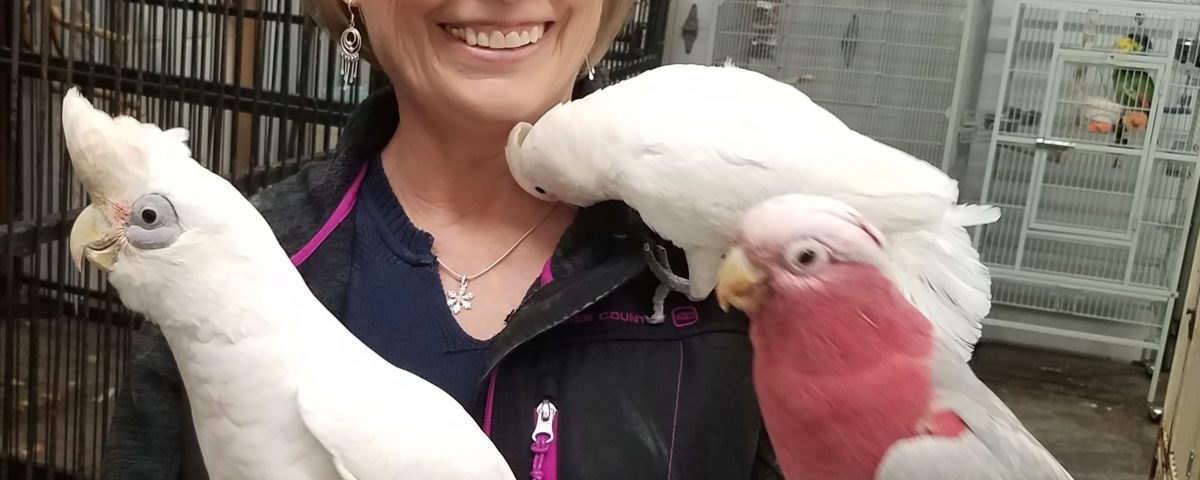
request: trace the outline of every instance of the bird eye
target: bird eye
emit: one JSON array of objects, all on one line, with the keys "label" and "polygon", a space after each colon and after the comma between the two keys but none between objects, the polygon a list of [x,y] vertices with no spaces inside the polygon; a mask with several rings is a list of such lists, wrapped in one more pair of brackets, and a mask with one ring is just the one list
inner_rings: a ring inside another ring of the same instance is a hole
[{"label": "bird eye", "polygon": [[143,223],[148,224],[153,224],[157,219],[157,212],[151,208],[146,208],[141,211],[141,216]]},{"label": "bird eye", "polygon": [[151,193],[138,198],[134,203],[131,210],[136,213],[130,219],[130,225],[146,229],[153,229],[162,227],[175,221],[175,213],[173,205],[165,196],[155,193]]},{"label": "bird eye", "polygon": [[542,187],[538,186],[539,187],[535,187],[535,191],[539,194],[543,194],[543,196],[546,192]]},{"label": "bird eye", "polygon": [[126,237],[130,244],[141,249],[154,249],[161,248],[171,245],[178,237],[182,231],[174,206],[165,196],[155,193],[150,193],[142,196],[135,201],[130,210],[136,213],[131,216],[126,226]]},{"label": "bird eye", "polygon": [[785,261],[791,270],[798,273],[801,272],[809,271],[824,264],[828,259],[829,253],[827,247],[817,241],[805,239],[792,244],[785,251]]}]

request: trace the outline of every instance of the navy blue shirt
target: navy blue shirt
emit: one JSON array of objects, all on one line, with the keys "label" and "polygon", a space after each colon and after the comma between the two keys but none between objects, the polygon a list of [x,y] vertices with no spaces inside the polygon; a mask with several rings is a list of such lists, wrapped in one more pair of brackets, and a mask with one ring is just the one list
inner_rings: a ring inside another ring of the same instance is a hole
[{"label": "navy blue shirt", "polygon": [[417,375],[442,388],[464,405],[473,402],[484,363],[484,354],[490,342],[473,338],[463,330],[449,311],[436,260],[432,252],[433,237],[411,223],[395,196],[383,172],[380,159],[376,156],[368,167],[356,200],[355,233],[347,296],[345,325],[365,344],[393,364]]}]

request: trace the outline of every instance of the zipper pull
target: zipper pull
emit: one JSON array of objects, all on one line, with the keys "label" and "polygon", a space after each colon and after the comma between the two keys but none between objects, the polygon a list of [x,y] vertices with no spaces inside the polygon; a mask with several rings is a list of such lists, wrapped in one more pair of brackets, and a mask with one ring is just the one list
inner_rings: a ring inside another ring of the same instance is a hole
[{"label": "zipper pull", "polygon": [[551,443],[554,439],[553,422],[557,412],[557,407],[548,399],[544,399],[536,409],[537,417],[536,425],[531,437],[535,443],[539,441],[539,435],[544,434],[548,436],[544,443]]}]

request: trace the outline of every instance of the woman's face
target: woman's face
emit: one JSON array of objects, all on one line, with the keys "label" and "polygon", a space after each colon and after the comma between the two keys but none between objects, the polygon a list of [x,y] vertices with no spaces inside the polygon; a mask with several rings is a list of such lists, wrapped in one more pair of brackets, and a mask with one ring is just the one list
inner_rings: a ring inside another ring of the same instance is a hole
[{"label": "woman's face", "polygon": [[566,99],[594,41],[599,25],[603,0],[354,0],[360,8],[371,37],[371,49],[407,104],[438,115],[449,114],[463,120],[511,124],[521,120],[532,121],[558,102]]}]

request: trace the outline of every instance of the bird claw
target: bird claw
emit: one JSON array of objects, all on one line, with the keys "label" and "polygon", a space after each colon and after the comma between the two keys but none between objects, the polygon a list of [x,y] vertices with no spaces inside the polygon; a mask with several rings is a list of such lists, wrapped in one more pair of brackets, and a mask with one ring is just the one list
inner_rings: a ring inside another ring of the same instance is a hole
[{"label": "bird claw", "polygon": [[687,280],[674,274],[671,270],[666,249],[661,246],[656,246],[653,250],[649,244],[644,244],[644,254],[647,265],[652,272],[660,281],[660,285],[656,288],[653,298],[653,311],[647,321],[651,324],[660,324],[665,320],[664,307],[666,297],[674,290],[686,294],[690,292]]},{"label": "bird claw", "polygon": [[653,298],[653,313],[648,317],[647,322],[655,325],[663,323],[665,320],[664,306],[666,297],[670,294],[670,288],[664,284],[660,284],[656,289]]},{"label": "bird claw", "polygon": [[644,255],[649,268],[660,281],[674,291],[685,293],[689,293],[688,281],[684,278],[674,274],[671,270],[666,250],[663,246],[656,246],[655,252],[651,252],[651,246],[647,243],[644,247]]}]

